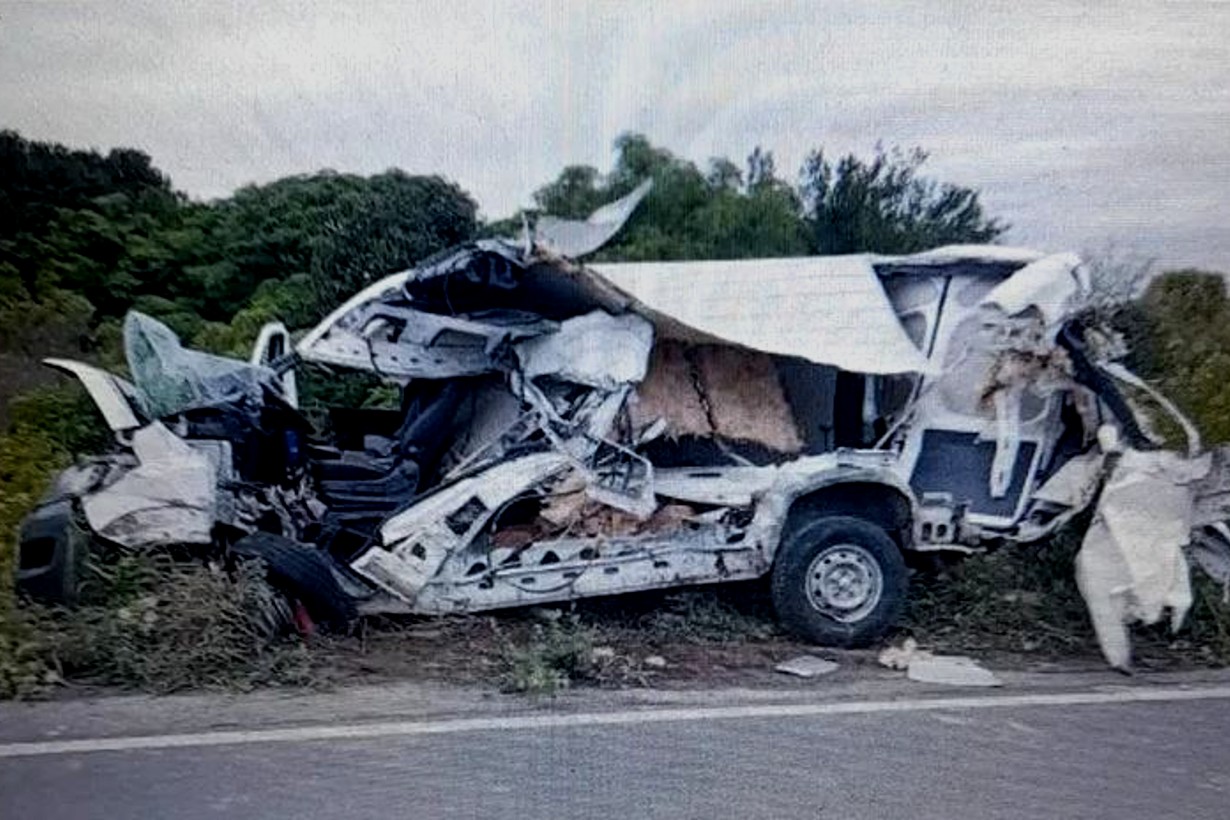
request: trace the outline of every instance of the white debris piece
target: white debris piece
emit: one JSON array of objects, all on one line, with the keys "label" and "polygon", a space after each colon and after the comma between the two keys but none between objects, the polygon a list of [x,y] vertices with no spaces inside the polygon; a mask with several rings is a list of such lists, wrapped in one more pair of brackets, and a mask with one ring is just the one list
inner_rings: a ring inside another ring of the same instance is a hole
[{"label": "white debris piece", "polygon": [[1031,308],[1038,310],[1048,326],[1055,327],[1069,315],[1075,302],[1088,288],[1087,273],[1076,254],[1062,253],[1048,256],[1030,263],[995,287],[982,301],[982,305],[998,307],[1007,316],[1017,315]]},{"label": "white debris piece", "polygon": [[646,668],[655,669],[665,669],[668,665],[666,659],[661,656],[656,655],[652,655],[644,658],[642,662]]},{"label": "white debris piece", "polygon": [[916,642],[913,638],[906,638],[900,646],[891,646],[882,650],[878,658],[878,662],[889,669],[902,670],[908,669],[912,660],[917,657],[931,657],[931,653],[919,649]]},{"label": "white debris piece", "polygon": [[1076,560],[1077,584],[1086,602],[1104,656],[1112,667],[1125,670],[1130,664],[1130,641],[1127,625],[1133,622],[1156,623],[1169,608],[1172,629],[1178,629],[1192,603],[1189,572],[1183,549],[1190,539],[1195,481],[1209,471],[1209,458],[1188,459],[1169,451],[1145,452],[1125,449],[1106,484]]},{"label": "white debris piece", "polygon": [[832,673],[840,667],[838,663],[813,655],[802,655],[783,662],[775,666],[775,671],[808,679]]},{"label": "white debris piece", "polygon": [[920,649],[914,639],[908,638],[899,646],[889,646],[880,653],[878,660],[881,665],[891,669],[906,671],[908,678],[919,682],[971,686],[998,686],[1002,683],[989,671],[967,656],[942,656]]},{"label": "white debris piece", "polygon": [[600,310],[563,321],[556,332],[523,341],[515,346],[523,374],[528,380],[545,375],[555,376],[570,382],[610,390],[627,383],[638,383],[645,378],[653,339],[653,327],[647,320],[634,314],[614,316]]},{"label": "white debris piece", "polygon": [[983,667],[972,659],[964,656],[943,656],[921,653],[910,661],[906,677],[917,682],[962,686],[991,687],[1002,685],[1001,681],[989,670]]}]

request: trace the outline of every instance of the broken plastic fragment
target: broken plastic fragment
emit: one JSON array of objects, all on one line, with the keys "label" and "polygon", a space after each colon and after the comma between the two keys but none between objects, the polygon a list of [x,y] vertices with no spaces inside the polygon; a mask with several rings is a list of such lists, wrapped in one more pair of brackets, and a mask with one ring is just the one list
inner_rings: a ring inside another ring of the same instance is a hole
[{"label": "broken plastic fragment", "polygon": [[935,656],[928,653],[923,653],[911,660],[908,667],[907,676],[910,680],[927,683],[962,686],[992,687],[1002,685],[1001,681],[991,672],[972,659],[964,656]]},{"label": "broken plastic fragment", "polygon": [[840,666],[835,662],[812,655],[801,655],[778,664],[774,667],[775,671],[807,679],[829,674],[837,670]]}]

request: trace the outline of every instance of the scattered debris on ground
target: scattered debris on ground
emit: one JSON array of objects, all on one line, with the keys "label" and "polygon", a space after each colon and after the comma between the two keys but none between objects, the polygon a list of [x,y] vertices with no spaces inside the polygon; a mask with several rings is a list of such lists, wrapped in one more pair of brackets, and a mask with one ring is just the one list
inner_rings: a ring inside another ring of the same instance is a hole
[{"label": "scattered debris on ground", "polygon": [[895,670],[907,670],[915,659],[930,657],[930,653],[919,649],[916,641],[912,638],[907,638],[898,646],[890,646],[881,651],[878,656],[878,662],[884,667]]},{"label": "scattered debris on ground", "polygon": [[907,638],[898,646],[890,646],[881,651],[878,657],[879,664],[887,668],[906,672],[908,679],[926,683],[965,686],[997,686],[1001,684],[994,674],[969,657],[954,655],[938,655],[920,648],[914,638]]},{"label": "scattered debris on ground", "polygon": [[783,662],[774,667],[775,671],[794,676],[807,679],[818,677],[832,673],[839,668],[839,663],[812,655],[800,655]]},{"label": "scattered debris on ground", "polygon": [[959,686],[992,687],[1001,685],[1001,681],[990,671],[972,659],[964,656],[926,655],[920,654],[910,661],[907,671],[907,678],[919,682]]}]

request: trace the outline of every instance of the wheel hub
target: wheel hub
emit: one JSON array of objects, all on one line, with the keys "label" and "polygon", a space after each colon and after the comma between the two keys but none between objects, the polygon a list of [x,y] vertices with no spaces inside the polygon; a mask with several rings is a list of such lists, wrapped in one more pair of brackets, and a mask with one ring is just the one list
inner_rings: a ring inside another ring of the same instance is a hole
[{"label": "wheel hub", "polygon": [[867,550],[855,544],[840,544],[823,549],[811,562],[807,577],[807,595],[812,606],[835,620],[848,623],[855,622],[867,616],[879,603],[883,590],[883,576],[878,564]]}]

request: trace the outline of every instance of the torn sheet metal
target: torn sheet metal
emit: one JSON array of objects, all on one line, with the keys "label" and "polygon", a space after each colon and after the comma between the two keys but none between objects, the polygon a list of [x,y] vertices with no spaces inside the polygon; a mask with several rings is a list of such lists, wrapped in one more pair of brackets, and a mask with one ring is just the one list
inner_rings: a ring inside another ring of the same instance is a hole
[{"label": "torn sheet metal", "polygon": [[596,210],[585,221],[569,220],[543,214],[538,218],[534,232],[534,243],[553,254],[575,259],[598,250],[617,234],[652,187],[652,180],[645,180],[627,195]]},{"label": "torn sheet metal", "polygon": [[[1098,365],[1102,370],[1111,376],[1142,391],[1157,403],[1183,430],[1187,444],[1188,454],[1193,457],[1203,450],[1200,435],[1194,424],[1180,411],[1176,405],[1146,381],[1117,362],[1109,362]],[[1139,412],[1137,420],[1143,427],[1147,427],[1148,419],[1140,418]]]},{"label": "torn sheet metal", "polygon": [[1024,248],[1000,245],[976,244],[953,244],[904,256],[873,256],[873,261],[878,265],[903,266],[909,268],[943,267],[971,263],[980,265],[995,264],[1018,267],[1035,262],[1043,258],[1044,254],[1034,250]]},{"label": "torn sheet metal", "polygon": [[246,399],[260,403],[264,386],[278,390],[277,375],[269,368],[253,366],[242,361],[185,349],[176,334],[163,323],[136,311],[129,311],[124,322],[124,343],[127,361],[145,408],[152,417],[162,417],[197,408]]},{"label": "torn sheet metal", "polygon": [[135,390],[130,383],[99,368],[77,361],[54,358],[43,359],[44,364],[74,376],[80,381],[98,408],[105,422],[116,433],[138,428],[142,423],[134,411]]},{"label": "torn sheet metal", "polygon": [[1230,527],[1224,521],[1201,529],[1194,533],[1188,552],[1192,560],[1211,578],[1223,586],[1223,599],[1230,603]]},{"label": "torn sheet metal", "polygon": [[513,311],[486,314],[482,319],[425,312],[410,307],[398,290],[391,297],[387,294],[354,303],[333,325],[321,325],[297,347],[300,356],[310,361],[369,370],[385,376],[403,379],[446,379],[498,371],[506,365],[503,354],[505,344],[549,332],[556,327],[555,323]]},{"label": "torn sheet metal", "polygon": [[83,506],[87,520],[94,532],[109,540],[124,546],[138,548],[184,544],[211,544],[216,504],[216,472],[210,457],[173,434],[161,422],[154,422],[132,433],[132,447],[139,464],[105,488],[84,497]]},{"label": "torn sheet metal", "polygon": [[594,311],[561,323],[557,332],[519,342],[515,347],[523,375],[529,379],[545,376],[553,376],[570,382],[613,391],[622,384],[640,383],[645,377],[653,340],[653,327],[648,321],[634,314],[613,316],[603,311]]},{"label": "torn sheet metal", "polygon": [[1068,317],[1079,296],[1089,290],[1088,276],[1078,256],[1071,253],[1063,253],[1044,257],[1027,265],[995,287],[982,301],[982,305],[997,308],[1009,316],[1015,316],[1033,308],[1040,313],[1048,327],[1055,329]]},{"label": "torn sheet metal", "polygon": [[464,479],[426,496],[415,504],[385,520],[379,529],[382,546],[370,548],[350,565],[354,570],[398,598],[411,603],[451,556],[456,555],[501,506],[530,489],[566,472],[573,465],[568,456],[557,452],[536,453],[500,463],[476,476]]},{"label": "torn sheet metal", "polygon": [[1209,458],[1188,459],[1169,451],[1145,452],[1129,449],[1122,453],[1104,488],[1076,560],[1077,584],[1086,602],[1104,656],[1113,668],[1127,669],[1130,664],[1130,641],[1127,626],[1132,622],[1155,623],[1170,609],[1172,629],[1179,628],[1193,601],[1188,566],[1182,550],[1189,540],[1193,513],[1193,484],[1209,471]]},{"label": "torn sheet metal", "polygon": [[1193,533],[1188,555],[1205,573],[1223,586],[1225,600],[1230,603],[1230,446],[1222,445],[1209,451],[1211,466],[1208,474],[1198,482],[1194,490]]},{"label": "torn sheet metal", "polygon": [[594,264],[592,269],[639,301],[662,332],[680,325],[693,330],[691,342],[724,341],[770,353],[803,358],[857,372],[880,374],[932,371],[929,361],[910,340],[889,301],[867,255],[706,261],[702,272],[696,262]]}]

